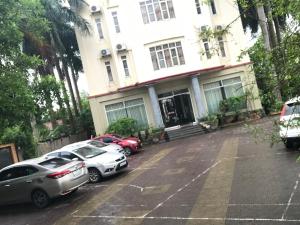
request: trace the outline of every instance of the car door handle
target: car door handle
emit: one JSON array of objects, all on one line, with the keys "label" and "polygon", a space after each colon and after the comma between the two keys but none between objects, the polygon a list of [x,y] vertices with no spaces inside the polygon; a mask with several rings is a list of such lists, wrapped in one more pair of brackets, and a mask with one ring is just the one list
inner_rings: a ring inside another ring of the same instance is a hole
[{"label": "car door handle", "polygon": [[10,187],[10,184],[5,184],[7,185],[3,185],[6,187]]},{"label": "car door handle", "polygon": [[32,180],[26,180],[26,183],[32,183]]}]

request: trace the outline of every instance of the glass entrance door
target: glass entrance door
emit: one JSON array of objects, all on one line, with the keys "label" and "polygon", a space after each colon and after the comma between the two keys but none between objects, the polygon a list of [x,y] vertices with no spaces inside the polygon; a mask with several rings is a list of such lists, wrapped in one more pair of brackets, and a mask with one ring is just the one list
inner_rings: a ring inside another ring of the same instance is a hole
[{"label": "glass entrance door", "polygon": [[159,103],[165,127],[170,127],[180,125],[182,125],[194,122],[194,116],[191,102],[190,95],[188,91],[188,89],[182,89],[184,90],[175,91],[162,94],[159,95]]}]

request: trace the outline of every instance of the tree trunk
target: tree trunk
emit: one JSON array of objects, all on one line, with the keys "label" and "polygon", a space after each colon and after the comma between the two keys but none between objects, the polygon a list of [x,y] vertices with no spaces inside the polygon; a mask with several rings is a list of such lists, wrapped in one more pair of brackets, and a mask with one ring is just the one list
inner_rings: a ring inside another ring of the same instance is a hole
[{"label": "tree trunk", "polygon": [[270,40],[271,47],[272,49],[276,47],[278,43],[277,38],[275,32],[273,20],[272,9],[269,2],[267,1],[265,8],[267,17],[268,24],[268,28]]},{"label": "tree trunk", "polygon": [[70,66],[72,75],[72,80],[74,85],[75,91],[76,96],[78,105],[79,106],[79,110],[82,111],[82,108],[81,99],[78,87],[77,82],[76,76],[74,68],[72,64],[72,62],[70,62]]},{"label": "tree trunk", "polygon": [[[271,55],[272,50],[270,40],[268,25],[268,22],[265,14],[264,7],[262,4],[258,3],[256,8],[257,10],[258,19],[260,27],[261,27],[263,39],[264,39],[264,44],[266,51],[270,53]],[[280,90],[280,82],[275,70],[274,65],[273,65],[271,69],[274,77],[276,80],[276,85],[274,91],[276,93],[274,93],[279,101],[282,101],[282,98]]]},{"label": "tree trunk", "polygon": [[77,104],[75,98],[73,89],[71,81],[69,74],[69,73],[66,61],[63,58],[62,60],[62,69],[64,74],[67,81],[68,86],[70,95],[71,96],[71,100],[73,105],[74,111],[76,117],[79,117],[79,112],[77,106]]},{"label": "tree trunk", "polygon": [[268,29],[267,20],[264,9],[263,5],[259,4],[257,4],[257,12],[259,24],[261,28],[262,34],[264,41],[264,45],[266,50],[269,52],[271,51],[271,47],[269,34]]},{"label": "tree trunk", "polygon": [[68,96],[67,91],[65,87],[64,80],[63,72],[62,72],[58,58],[55,55],[55,64],[59,77],[60,80],[62,84],[62,90],[65,103],[66,104],[69,117],[71,125],[74,127],[75,127],[74,123],[74,119],[70,105]]},{"label": "tree trunk", "polygon": [[281,37],[280,27],[278,17],[274,17],[274,22],[276,33],[277,40],[279,44],[280,44],[282,40]]}]

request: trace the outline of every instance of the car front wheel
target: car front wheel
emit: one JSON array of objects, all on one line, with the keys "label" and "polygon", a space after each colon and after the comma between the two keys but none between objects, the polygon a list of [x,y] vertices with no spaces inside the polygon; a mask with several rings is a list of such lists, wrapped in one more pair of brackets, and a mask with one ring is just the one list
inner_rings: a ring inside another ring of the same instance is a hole
[{"label": "car front wheel", "polygon": [[294,142],[290,140],[284,140],[284,144],[287,149],[292,149],[294,146]]},{"label": "car front wheel", "polygon": [[96,183],[100,181],[101,179],[101,175],[99,171],[95,168],[90,168],[88,169],[89,175],[89,179],[90,183]]},{"label": "car front wheel", "polygon": [[34,205],[38,208],[43,208],[47,207],[50,201],[50,199],[45,191],[41,190],[35,190],[32,194],[32,201]]},{"label": "car front wheel", "polygon": [[130,156],[132,153],[131,149],[129,147],[125,147],[124,150],[124,152],[126,156]]}]

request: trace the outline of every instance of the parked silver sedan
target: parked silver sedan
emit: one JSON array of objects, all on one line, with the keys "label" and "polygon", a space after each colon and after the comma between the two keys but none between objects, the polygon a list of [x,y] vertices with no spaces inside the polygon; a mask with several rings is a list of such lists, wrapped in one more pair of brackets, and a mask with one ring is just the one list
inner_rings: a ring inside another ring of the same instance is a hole
[{"label": "parked silver sedan", "polygon": [[84,162],[74,161],[61,158],[36,158],[11,165],[0,170],[0,204],[11,204],[15,203],[28,202],[32,201],[35,206],[39,208],[43,208],[47,206],[52,198],[68,194],[68,193],[76,191],[82,185],[89,181],[89,174]]}]

